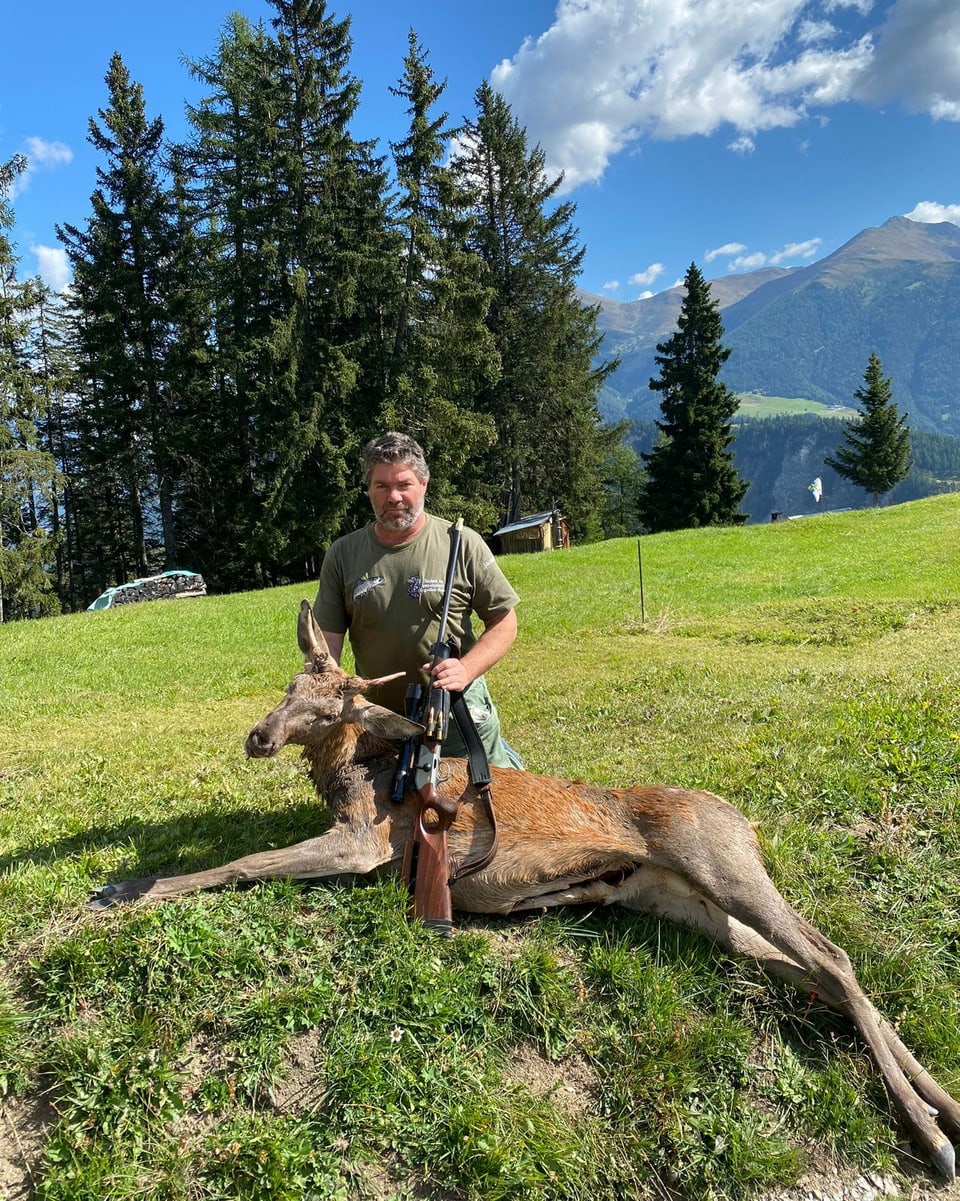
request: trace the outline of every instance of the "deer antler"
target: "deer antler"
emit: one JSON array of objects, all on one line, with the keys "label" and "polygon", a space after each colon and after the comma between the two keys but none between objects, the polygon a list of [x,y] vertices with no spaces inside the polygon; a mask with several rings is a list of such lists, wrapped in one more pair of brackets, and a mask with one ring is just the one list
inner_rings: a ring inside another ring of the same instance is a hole
[{"label": "deer antler", "polygon": [[305,599],[301,601],[298,623],[298,643],[308,665],[319,671],[328,670],[331,658],[330,653],[322,633],[315,620],[310,602]]}]

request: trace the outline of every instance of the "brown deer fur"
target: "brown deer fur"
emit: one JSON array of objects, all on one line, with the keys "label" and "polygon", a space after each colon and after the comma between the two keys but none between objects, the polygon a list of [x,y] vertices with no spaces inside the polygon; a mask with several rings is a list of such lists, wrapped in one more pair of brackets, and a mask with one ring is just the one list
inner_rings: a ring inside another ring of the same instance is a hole
[{"label": "brown deer fur", "polygon": [[[738,810],[710,793],[667,787],[605,788],[517,771],[493,769],[499,848],[489,867],[453,885],[453,907],[465,912],[505,914],[571,904],[615,904],[696,927],[734,952],[757,959],[766,969],[812,991],[851,1020],[870,1049],[907,1131],[941,1173],[954,1176],[954,1149],[943,1131],[960,1138],[960,1107],[916,1061],[862,991],[846,954],[789,906],[765,872],[752,826]],[[245,746],[249,757],[273,757],[288,743],[301,745],[315,785],[332,810],[330,832],[284,849],[252,854],[224,866],[174,877],[128,881],[103,888],[94,903],[103,907],[139,897],[167,898],[205,888],[272,878],[308,879],[364,873],[399,862],[411,833],[418,799],[410,794],[401,806],[388,800],[397,754],[384,738],[400,739],[418,730],[411,722],[365,700],[362,693],[375,682],[350,676],[334,664],[305,600],[302,604],[297,635],[307,661],[278,706],[252,729]],[[452,867],[475,858],[490,846],[493,834],[468,780],[465,761],[445,760],[441,794],[463,801],[448,836]]]}]

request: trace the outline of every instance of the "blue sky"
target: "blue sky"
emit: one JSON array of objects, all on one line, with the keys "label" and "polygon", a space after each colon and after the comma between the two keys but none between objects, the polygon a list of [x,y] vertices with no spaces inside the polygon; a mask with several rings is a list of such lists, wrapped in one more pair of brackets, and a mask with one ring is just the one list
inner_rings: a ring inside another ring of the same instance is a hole
[{"label": "blue sky", "polygon": [[[486,0],[476,6],[455,0],[349,0],[327,5],[329,14],[352,17],[352,71],[364,84],[355,134],[379,139],[383,151],[405,131],[404,107],[388,91],[400,76],[409,27],[416,30],[437,76],[449,82],[444,105],[455,120],[472,113],[474,91],[485,77],[502,92],[555,173],[562,170],[586,254],[581,286],[611,299],[630,300],[674,285],[693,261],[711,278],[765,265],[800,266],[825,256],[863,229],[898,215],[960,223],[960,2],[954,0]],[[31,164],[13,199],[21,276],[39,272],[57,287],[66,282],[65,261],[54,231],[57,223],[85,223],[98,159],[86,140],[88,118],[107,102],[104,78],[111,55],[119,50],[133,79],[142,84],[149,117],[162,115],[170,138],[187,136],[183,104],[199,95],[183,61],[212,55],[229,11],[268,21],[273,12],[266,0],[164,0],[163,5],[120,0],[0,0],[4,50],[0,84],[0,162],[25,152]]]}]

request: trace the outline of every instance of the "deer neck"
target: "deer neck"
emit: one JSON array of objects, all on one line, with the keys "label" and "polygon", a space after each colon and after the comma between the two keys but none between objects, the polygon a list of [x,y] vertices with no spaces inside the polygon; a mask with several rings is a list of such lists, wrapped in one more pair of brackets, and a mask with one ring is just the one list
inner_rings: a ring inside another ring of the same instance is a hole
[{"label": "deer neck", "polygon": [[352,770],[387,754],[394,756],[396,751],[388,742],[367,732],[359,724],[352,723],[341,726],[319,744],[303,746],[303,754],[308,763],[311,778],[319,794],[328,797]]}]

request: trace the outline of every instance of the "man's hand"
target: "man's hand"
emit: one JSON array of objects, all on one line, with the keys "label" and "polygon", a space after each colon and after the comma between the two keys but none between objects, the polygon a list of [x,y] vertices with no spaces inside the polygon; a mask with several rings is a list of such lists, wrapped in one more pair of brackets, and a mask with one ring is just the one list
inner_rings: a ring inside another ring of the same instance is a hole
[{"label": "man's hand", "polygon": [[[463,692],[474,679],[465,668],[462,660],[452,657],[438,662],[432,673],[433,684],[444,691]],[[430,672],[430,663],[424,664],[424,670]]]},{"label": "man's hand", "polygon": [[[508,610],[489,619],[476,643],[462,659],[450,658],[438,662],[432,673],[434,684],[443,690],[462,692],[475,680],[500,660],[514,642],[517,632],[517,619],[514,610]],[[430,673],[431,663],[423,664],[423,670]]]}]

